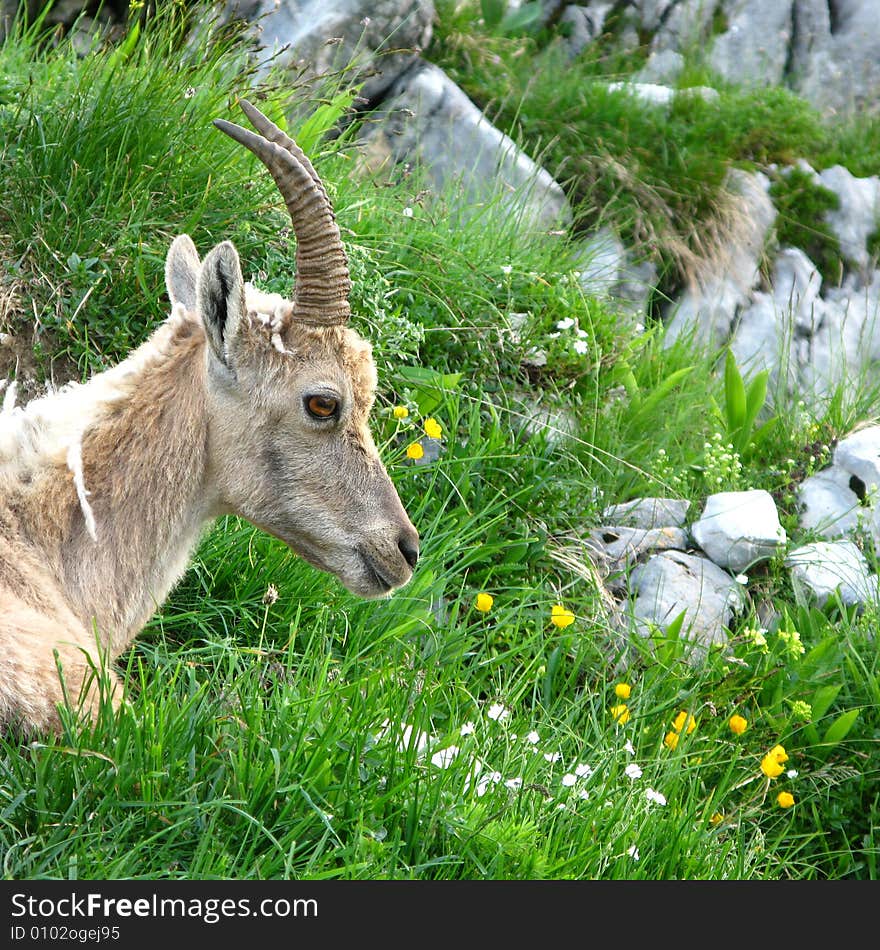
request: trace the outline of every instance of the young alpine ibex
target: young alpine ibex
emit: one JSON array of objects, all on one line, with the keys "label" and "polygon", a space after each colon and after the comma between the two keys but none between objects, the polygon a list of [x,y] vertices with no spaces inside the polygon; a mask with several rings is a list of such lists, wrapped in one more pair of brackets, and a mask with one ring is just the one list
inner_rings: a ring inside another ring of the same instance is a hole
[{"label": "young alpine ibex", "polygon": [[[380,460],[367,423],[377,379],[370,346],[345,325],[350,313],[347,261],[329,198],[314,168],[299,147],[250,103],[240,104],[259,135],[219,119],[214,125],[259,156],[273,177],[289,210],[296,239],[296,276],[292,302],[245,285],[236,249],[228,241],[217,245],[201,263],[191,238],[182,234],[171,244],[165,268],[172,313],[147,341],[118,366],[29,403],[25,409],[13,408],[9,392],[0,419],[0,728],[28,732],[59,729],[58,703],[81,700],[90,715],[99,703],[93,675],[129,645],[178,580],[205,525],[220,514],[235,513],[277,537],[314,566],[337,576],[350,591],[365,597],[381,596],[408,582],[418,559],[419,539]],[[114,703],[119,701],[121,686],[114,678]]]}]

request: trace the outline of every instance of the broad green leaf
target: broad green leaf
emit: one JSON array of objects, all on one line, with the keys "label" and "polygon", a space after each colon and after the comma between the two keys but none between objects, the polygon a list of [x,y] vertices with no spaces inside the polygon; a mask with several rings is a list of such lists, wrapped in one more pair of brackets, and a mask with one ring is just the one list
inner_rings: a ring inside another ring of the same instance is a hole
[{"label": "broad green leaf", "polygon": [[814,722],[820,720],[827,712],[833,703],[841,689],[841,684],[835,684],[818,688],[814,694],[810,704],[812,709],[812,718]]},{"label": "broad green leaf", "polygon": [[426,415],[432,412],[442,403],[445,393],[452,391],[456,388],[462,377],[462,373],[451,373],[443,374],[429,368],[401,366],[398,370],[399,375],[414,392],[415,399],[421,414]]},{"label": "broad green leaf", "polygon": [[849,710],[838,717],[827,729],[823,738],[823,743],[832,745],[837,744],[843,740],[849,732],[859,716],[861,710],[857,708]]},{"label": "broad green leaf", "polygon": [[735,358],[732,351],[728,350],[725,365],[725,404],[728,433],[732,438],[738,433],[744,423],[746,416],[746,395],[742,377],[736,364]]},{"label": "broad green leaf", "polygon": [[486,26],[491,29],[497,26],[501,21],[506,11],[506,4],[505,0],[480,0],[481,12]]}]

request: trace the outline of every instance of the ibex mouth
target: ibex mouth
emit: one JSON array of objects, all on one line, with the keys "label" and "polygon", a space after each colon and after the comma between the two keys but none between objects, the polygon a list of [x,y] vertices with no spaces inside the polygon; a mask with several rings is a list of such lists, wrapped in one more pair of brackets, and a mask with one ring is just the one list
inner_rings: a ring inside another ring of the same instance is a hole
[{"label": "ibex mouth", "polygon": [[389,592],[395,587],[400,585],[389,580],[376,563],[374,559],[364,552],[359,550],[358,552],[365,566],[367,577],[378,590],[381,595]]}]

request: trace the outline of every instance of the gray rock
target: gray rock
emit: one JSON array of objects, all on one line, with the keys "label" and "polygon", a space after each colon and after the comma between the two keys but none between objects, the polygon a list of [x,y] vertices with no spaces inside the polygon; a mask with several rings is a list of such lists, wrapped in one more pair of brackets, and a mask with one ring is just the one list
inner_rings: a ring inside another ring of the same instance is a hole
[{"label": "gray rock", "polygon": [[815,405],[824,404],[841,383],[850,384],[855,383],[866,362],[862,346],[862,335],[855,311],[845,311],[839,306],[829,301],[818,300],[813,308],[817,325],[813,334],[798,341],[799,384],[803,397]]},{"label": "gray rock", "polygon": [[465,216],[470,216],[491,205],[497,205],[505,211],[511,227],[524,231],[554,231],[566,227],[573,217],[565,193],[546,171],[538,166],[505,135],[492,125],[479,109],[439,67],[423,62],[401,77],[391,88],[380,109],[374,112],[375,119],[365,127],[361,142],[366,163],[375,171],[403,161],[421,164],[433,192],[438,195],[448,188],[458,189],[460,196],[457,202]]},{"label": "gray rock", "polygon": [[690,504],[689,500],[657,497],[644,497],[613,505],[604,510],[602,514],[603,520],[612,524],[647,530],[667,526],[684,527]]},{"label": "gray rock", "polygon": [[666,9],[656,19],[656,32],[652,40],[652,48],[657,51],[672,49],[679,51],[703,47],[711,33],[716,4],[700,0],[678,0],[666,5]]},{"label": "gray rock", "polygon": [[826,211],[825,218],[832,232],[839,239],[842,256],[863,272],[867,271],[870,259],[867,247],[868,238],[880,228],[880,177],[857,178],[841,165],[836,165],[819,172],[818,177],[820,184],[835,193],[839,200],[839,208]]},{"label": "gray rock", "polygon": [[802,546],[791,552],[786,560],[796,590],[800,589],[809,593],[822,605],[836,592],[846,605],[864,604],[868,601],[876,601],[878,593],[878,576],[871,573],[863,554],[852,541],[838,541],[822,541]]},{"label": "gray rock", "polygon": [[824,313],[825,309],[818,297],[821,286],[821,277],[812,261],[799,249],[783,248],[778,255],[773,268],[771,293],[753,292],[750,303],[741,313],[733,332],[730,344],[740,370],[746,376],[752,376],[763,370],[769,370],[771,390],[775,389],[782,376],[788,390],[793,390],[798,379],[798,349],[794,344],[797,338],[813,334],[817,321],[817,300],[819,312]]},{"label": "gray rock", "polygon": [[668,85],[674,83],[679,77],[683,71],[685,64],[684,56],[680,52],[670,49],[653,51],[649,56],[645,66],[635,74],[636,81],[640,83],[651,83]]},{"label": "gray rock", "polygon": [[576,245],[573,255],[573,264],[579,272],[579,282],[586,293],[593,295],[611,295],[620,282],[626,260],[626,248],[611,228],[604,227]]},{"label": "gray rock", "polygon": [[822,278],[816,266],[801,249],[793,248],[782,248],[778,254],[774,263],[772,277],[773,299],[778,310],[791,314],[794,331],[811,332],[816,327],[815,305],[822,286]]},{"label": "gray rock", "polygon": [[627,80],[610,82],[606,87],[613,92],[625,92],[648,105],[668,107],[676,97],[698,97],[708,101],[716,101],[719,97],[718,91],[710,87],[700,86],[687,87],[677,90],[662,84]]},{"label": "gray rock", "polygon": [[612,9],[613,3],[608,0],[601,2],[593,2],[589,6],[579,5],[568,5],[562,12],[559,19],[559,26],[569,34],[562,40],[567,54],[572,60],[581,53],[601,35],[608,12]]},{"label": "gray rock", "polygon": [[664,344],[669,345],[681,336],[693,333],[702,345],[717,345],[726,341],[731,331],[738,310],[746,305],[759,277],[759,265],[767,238],[775,220],[776,213],[768,194],[769,180],[762,174],[733,169],[728,176],[727,187],[737,204],[738,213],[731,227],[725,245],[718,250],[717,263],[712,272],[686,291],[670,310]]},{"label": "gray rock", "polygon": [[753,565],[776,555],[784,546],[787,540],[786,534],[779,521],[777,510],[771,495],[765,489],[716,493],[707,498],[702,517],[691,526],[691,533],[696,542],[714,563],[735,573],[741,572]]},{"label": "gray rock", "polygon": [[877,491],[880,486],[880,426],[870,426],[857,431],[838,442],[833,453],[833,465],[850,477],[854,476],[860,482],[859,495],[868,495],[869,501],[877,496]]},{"label": "gray rock", "polygon": [[636,566],[630,575],[630,590],[633,595],[632,610],[636,631],[643,636],[649,636],[650,624],[665,629],[685,611],[685,618],[681,633],[695,645],[690,658],[698,661],[704,657],[710,645],[727,643],[727,629],[735,612],[741,610],[745,600],[742,588],[727,573],[705,558],[676,551],[667,551],[650,557],[646,563]]},{"label": "gray rock", "polygon": [[729,28],[715,39],[708,57],[710,66],[730,82],[745,85],[781,84],[785,73],[792,33],[792,0],[775,0],[771,3],[761,0],[725,0],[723,7]]},{"label": "gray rock", "polygon": [[850,533],[858,529],[862,511],[859,499],[849,486],[850,474],[835,466],[830,467],[805,479],[798,487],[797,492],[800,509],[799,524],[804,529],[815,531],[827,539],[833,539]]},{"label": "gray rock", "polygon": [[433,0],[225,0],[226,16],[244,19],[250,24],[258,47],[255,63],[259,73],[264,75],[273,63],[301,71],[303,76],[312,80],[345,69],[351,81],[364,80],[360,95],[371,101],[380,98],[398,76],[415,62],[419,51],[427,47],[431,40],[434,14]]},{"label": "gray rock", "polygon": [[827,115],[847,115],[877,113],[880,100],[880,36],[877,0],[795,0],[794,33],[788,72],[794,89]]},{"label": "gray rock", "polygon": [[865,282],[857,275],[849,274],[840,287],[829,289],[826,293],[827,300],[837,305],[854,325],[860,327],[860,352],[864,364],[880,361],[880,270],[874,270]]},{"label": "gray rock", "polygon": [[670,550],[686,551],[689,545],[688,533],[682,529],[670,526],[648,529],[620,526],[607,526],[592,530],[586,543],[594,560],[601,563],[612,589],[624,587],[625,583],[625,572],[648,553]]}]

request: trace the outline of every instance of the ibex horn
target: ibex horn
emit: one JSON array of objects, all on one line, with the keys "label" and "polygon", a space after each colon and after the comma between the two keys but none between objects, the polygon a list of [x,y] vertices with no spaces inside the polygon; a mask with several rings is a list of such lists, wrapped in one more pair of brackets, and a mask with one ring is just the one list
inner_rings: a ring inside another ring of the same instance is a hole
[{"label": "ibex horn", "polygon": [[351,286],[347,260],[329,197],[314,167],[299,146],[247,100],[240,100],[241,108],[259,135],[223,119],[214,119],[215,126],[254,153],[269,170],[287,206],[296,239],[296,272],[293,300],[293,318],[305,323],[324,326],[345,324],[350,315],[349,294]]}]

